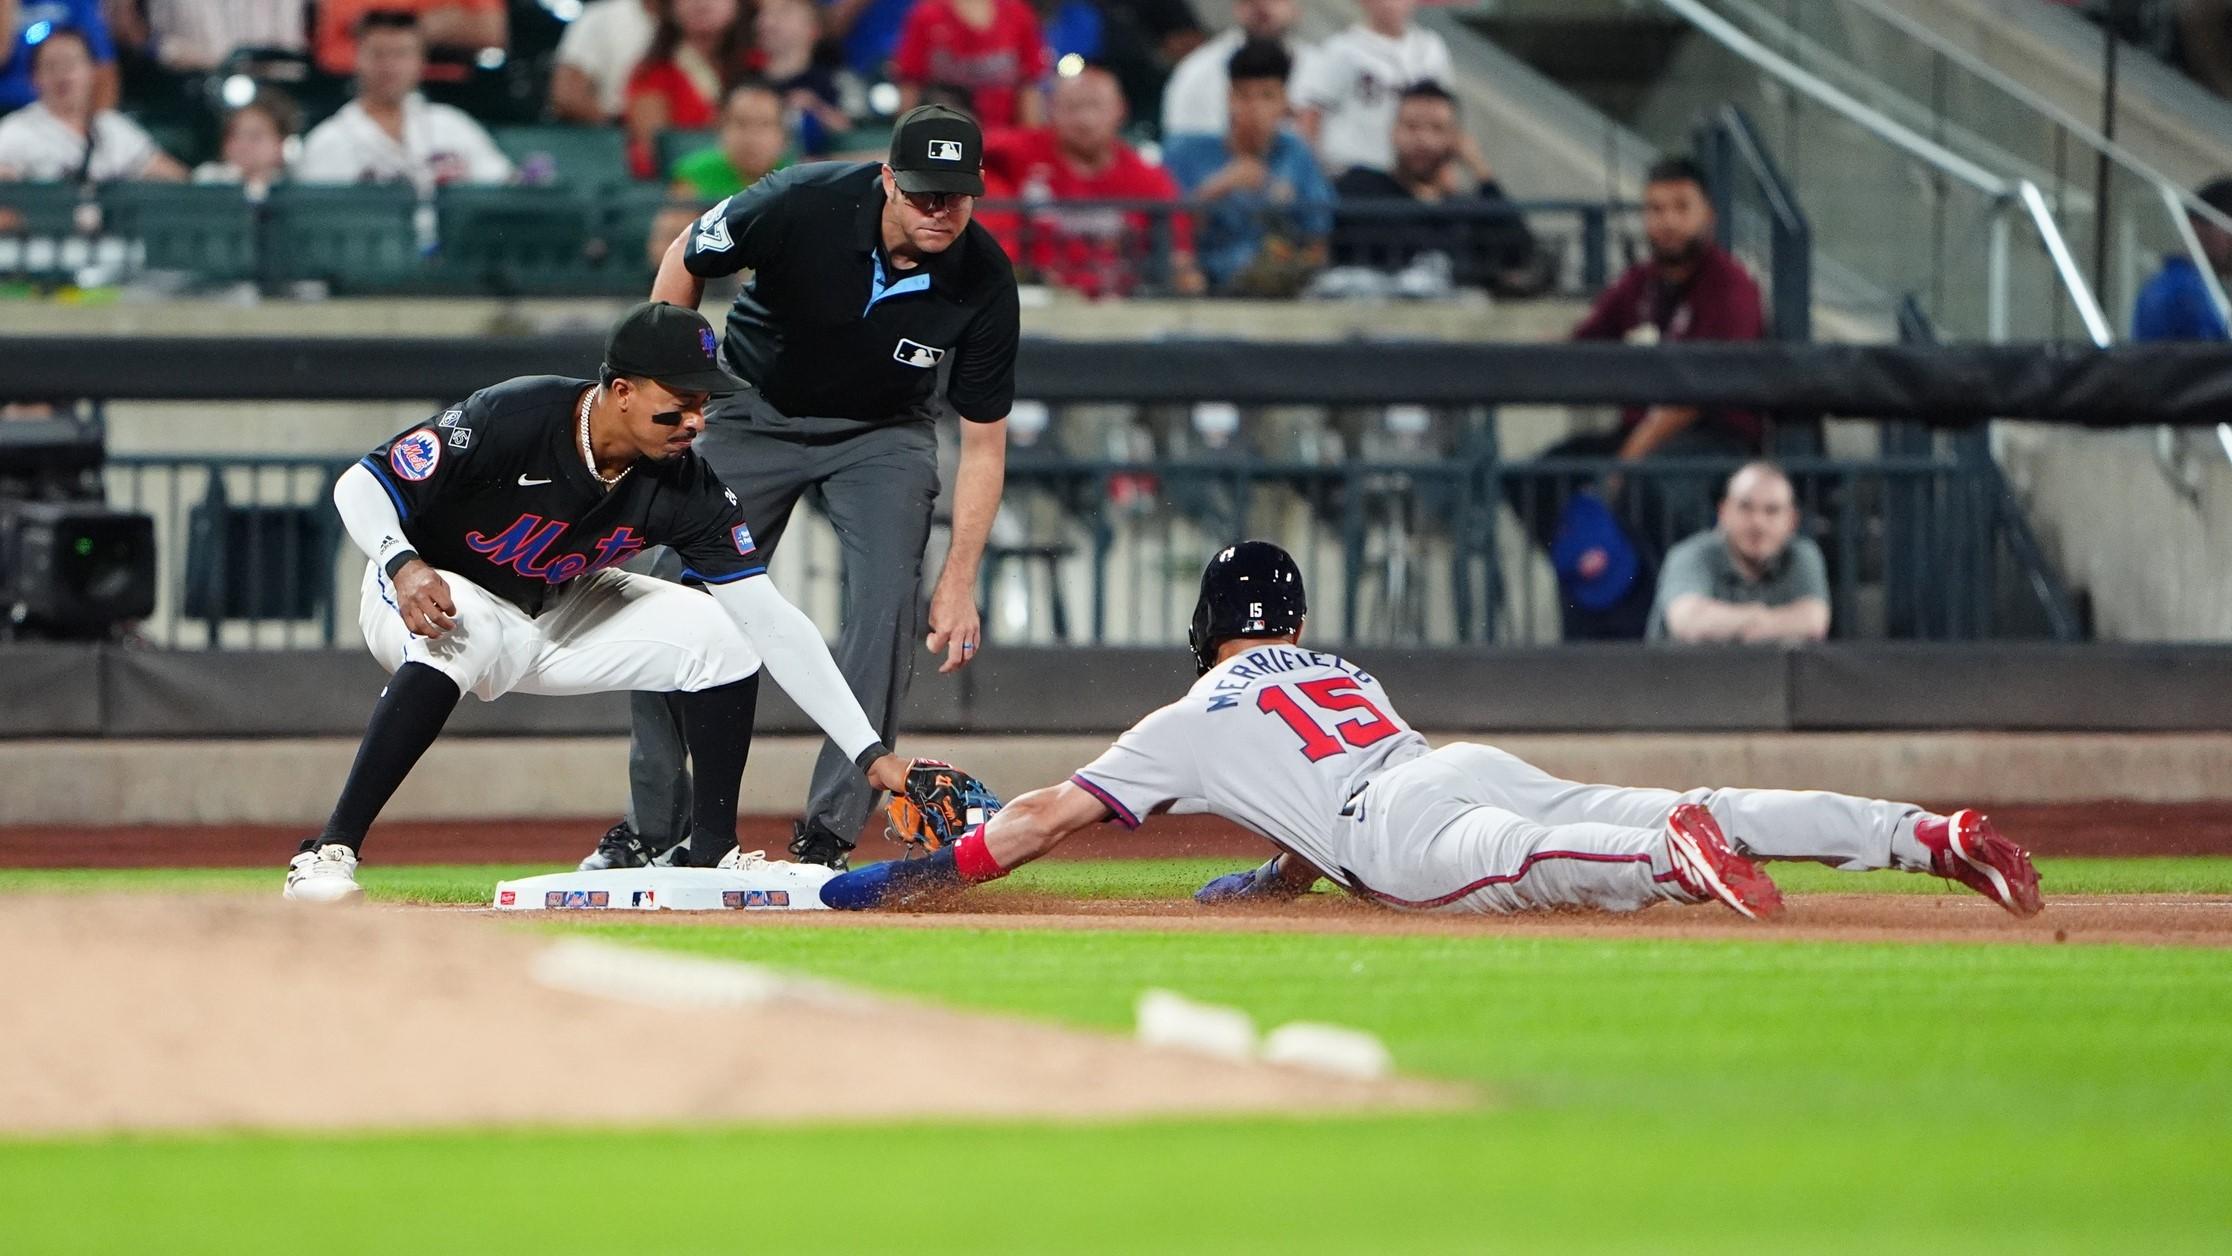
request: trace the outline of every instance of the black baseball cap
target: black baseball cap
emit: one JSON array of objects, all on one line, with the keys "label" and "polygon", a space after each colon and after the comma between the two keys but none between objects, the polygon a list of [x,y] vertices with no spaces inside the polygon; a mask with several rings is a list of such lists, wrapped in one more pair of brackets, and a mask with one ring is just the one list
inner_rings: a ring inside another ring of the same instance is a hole
[{"label": "black baseball cap", "polygon": [[894,130],[888,162],[900,191],[912,193],[943,193],[981,196],[986,191],[982,176],[983,136],[979,124],[967,114],[944,105],[926,103],[903,114]]},{"label": "black baseball cap", "polygon": [[675,391],[727,395],[747,390],[751,385],[728,372],[719,362],[718,342],[711,326],[697,311],[665,302],[644,302],[633,307],[615,324],[606,341],[603,366],[614,374],[650,378]]}]

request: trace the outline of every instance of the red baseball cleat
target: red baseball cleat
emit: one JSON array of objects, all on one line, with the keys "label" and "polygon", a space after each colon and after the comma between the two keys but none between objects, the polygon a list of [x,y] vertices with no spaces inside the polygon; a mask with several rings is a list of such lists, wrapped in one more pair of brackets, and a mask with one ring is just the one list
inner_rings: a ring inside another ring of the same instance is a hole
[{"label": "red baseball cleat", "polygon": [[1701,901],[1716,900],[1749,919],[1766,919],[1780,914],[1784,908],[1779,890],[1763,870],[1734,851],[1711,813],[1701,804],[1681,804],[1674,809],[1667,821],[1668,845],[1676,881]]},{"label": "red baseball cleat", "polygon": [[1947,817],[1926,817],[1916,824],[1916,838],[1931,852],[1933,874],[1962,883],[2019,917],[2034,916],[2045,908],[2039,888],[2040,878],[2027,852],[2001,835],[1988,817],[1974,809],[1962,809]]}]

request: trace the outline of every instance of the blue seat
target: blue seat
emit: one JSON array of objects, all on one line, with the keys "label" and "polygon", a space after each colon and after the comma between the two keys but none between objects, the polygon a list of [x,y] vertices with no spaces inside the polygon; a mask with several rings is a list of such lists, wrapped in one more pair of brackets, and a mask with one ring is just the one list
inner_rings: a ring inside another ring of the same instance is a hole
[{"label": "blue seat", "polygon": [[268,202],[267,265],[275,280],[321,280],[337,293],[393,291],[424,280],[424,268],[413,222],[418,203],[414,189],[401,185],[283,185],[274,189]]}]

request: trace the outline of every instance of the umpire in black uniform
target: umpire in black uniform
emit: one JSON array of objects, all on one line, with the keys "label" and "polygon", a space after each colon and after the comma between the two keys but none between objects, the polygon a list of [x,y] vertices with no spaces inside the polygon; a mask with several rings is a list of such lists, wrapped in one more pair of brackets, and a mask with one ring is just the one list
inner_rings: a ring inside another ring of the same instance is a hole
[{"label": "umpire in black uniform", "polygon": [[[927,645],[949,673],[967,664],[981,643],[976,584],[980,558],[1000,500],[1020,317],[1013,270],[999,243],[971,215],[982,190],[982,133],[973,118],[930,104],[901,117],[886,163],[815,163],[779,171],[705,212],[668,247],[650,296],[695,309],[707,277],[753,271],[728,316],[722,361],[754,387],[714,408],[698,452],[739,498],[763,555],[775,551],[801,495],[811,494],[834,528],[843,554],[842,623],[835,659],[870,720],[888,743],[914,670],[923,559],[939,485],[934,422],[941,369],[947,402],[963,419],[948,555],[929,598]],[[681,838],[688,807],[681,729],[668,696],[635,695],[630,820],[614,828],[583,867],[632,866],[656,857]],[[799,859],[842,867],[877,798],[853,764],[825,748],[790,849]]]}]

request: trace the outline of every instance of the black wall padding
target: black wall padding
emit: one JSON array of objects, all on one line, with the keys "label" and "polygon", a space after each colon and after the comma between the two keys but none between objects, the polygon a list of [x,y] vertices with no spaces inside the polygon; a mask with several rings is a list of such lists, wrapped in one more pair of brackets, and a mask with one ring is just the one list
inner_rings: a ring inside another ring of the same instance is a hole
[{"label": "black wall padding", "polygon": [[1951,644],[1854,645],[1791,652],[1792,724],[1803,729],[1931,729],[2184,731],[2232,728],[2232,648],[2212,645],[2091,645],[2029,642],[1982,649]]},{"label": "black wall padding", "polygon": [[[1286,343],[1199,341],[1123,343],[1026,339],[1020,353],[1018,395],[1048,402],[1224,400],[1244,404],[1706,404],[1962,425],[1998,416],[2105,427],[2232,421],[2232,344],[2124,345],[2102,350],[2060,345],[1945,346],[1753,344],[1681,344],[1645,348],[1605,344]],[[512,376],[545,373],[593,375],[601,353],[599,336],[275,339],[136,337],[129,341],[130,370],[118,370],[119,341],[109,337],[0,337],[10,393],[22,397],[207,400],[266,399],[449,401]]]},{"label": "black wall padding", "polygon": [[[1836,644],[1792,650],[1583,646],[1558,649],[1357,649],[1351,655],[1383,682],[1403,716],[1418,728],[1451,732],[1579,731],[1601,733],[1892,730],[2232,731],[2232,645]],[[385,678],[363,651],[350,649],[258,652],[121,650],[114,647],[0,644],[0,738],[84,735],[151,737],[357,737]],[[995,649],[957,676],[940,677],[927,664],[914,683],[903,732],[1003,735],[1113,734],[1188,691],[1195,674],[1183,649]],[[610,694],[579,698],[511,696],[491,705],[468,697],[450,726],[463,735],[612,735],[627,730],[626,699]],[[815,730],[776,685],[768,685],[757,722],[763,733],[804,734]]]},{"label": "black wall padding", "polygon": [[93,647],[59,644],[16,643],[0,645],[0,738],[93,735],[102,731],[101,656]]}]

